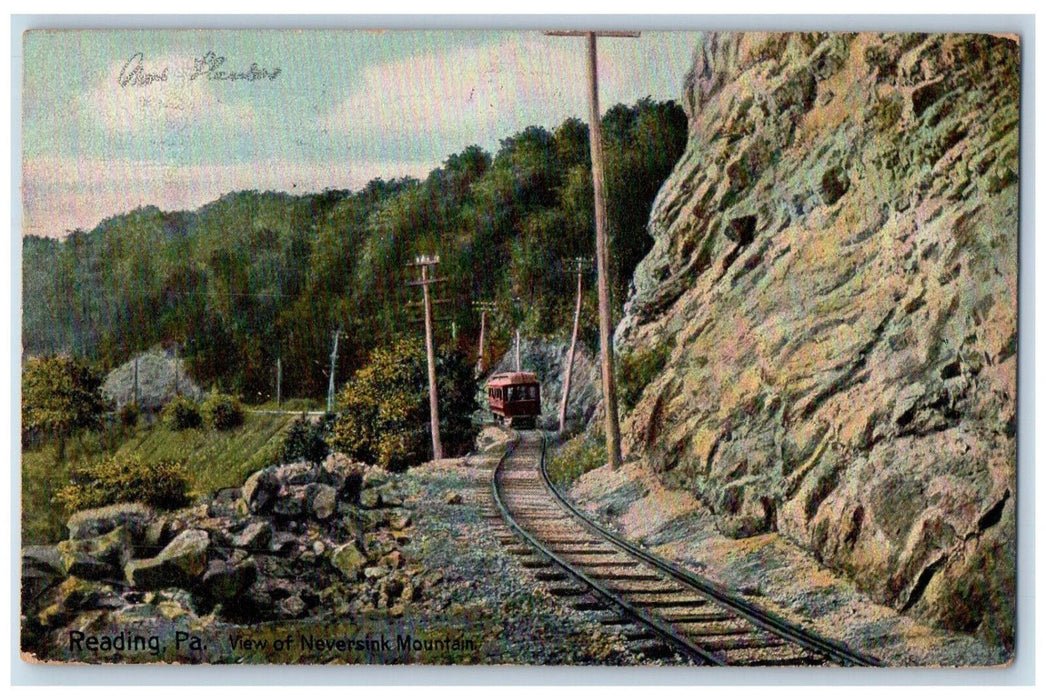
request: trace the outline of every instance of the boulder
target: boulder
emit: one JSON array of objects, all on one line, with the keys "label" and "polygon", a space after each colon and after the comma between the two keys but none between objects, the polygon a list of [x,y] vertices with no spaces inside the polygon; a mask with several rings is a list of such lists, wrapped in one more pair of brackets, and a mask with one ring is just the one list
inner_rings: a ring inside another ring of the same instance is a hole
[{"label": "boulder", "polygon": [[330,562],[344,577],[350,581],[354,581],[358,580],[367,560],[355,543],[347,543],[334,549],[330,556]]},{"label": "boulder", "polygon": [[235,564],[226,561],[216,560],[209,561],[208,567],[201,580],[201,589],[210,599],[219,602],[226,602],[235,601],[251,587],[257,579],[258,569],[256,561],[253,557],[249,557]]},{"label": "boulder", "polygon": [[314,482],[317,476],[317,469],[312,465],[307,462],[298,462],[294,463],[281,465],[276,467],[273,473],[276,480],[283,486],[299,486],[308,484]]},{"label": "boulder", "polygon": [[280,489],[280,481],[275,477],[275,468],[269,467],[252,474],[245,481],[241,491],[241,500],[245,505],[248,512],[256,514],[263,514],[271,511],[273,504]]},{"label": "boulder", "polygon": [[157,515],[148,525],[141,548],[148,554],[155,554],[172,541],[180,534],[189,528],[198,528],[201,521],[208,519],[210,508],[209,504],[203,504],[173,512]]},{"label": "boulder", "polygon": [[363,574],[368,579],[378,579],[388,575],[391,571],[387,567],[381,566],[364,567]]},{"label": "boulder", "polygon": [[121,570],[131,556],[130,532],[123,524],[100,536],[85,539],[67,540],[57,544],[57,550],[61,557],[62,566],[67,574],[80,578],[94,580],[116,579],[121,578]]},{"label": "boulder", "polygon": [[29,569],[56,575],[64,575],[65,571],[60,551],[57,546],[49,545],[30,545],[21,549],[23,571]]},{"label": "boulder", "polygon": [[394,550],[379,559],[379,565],[392,569],[397,569],[402,565],[403,559],[401,552],[398,550]]},{"label": "boulder", "polygon": [[390,474],[385,470],[379,467],[368,465],[365,469],[362,479],[362,487],[365,489],[376,488],[385,484],[390,480]]},{"label": "boulder", "polygon": [[135,542],[142,539],[149,522],[154,516],[154,511],[147,506],[137,503],[121,503],[99,508],[80,511],[73,514],[67,522],[70,539],[86,539],[105,534],[121,526],[125,527]]},{"label": "boulder", "polygon": [[86,580],[71,576],[61,583],[48,597],[47,602],[39,616],[40,621],[45,627],[63,624],[75,613],[86,610],[101,609],[115,609],[123,606],[124,602],[114,591],[111,585]]},{"label": "boulder", "polygon": [[409,511],[403,510],[398,510],[390,513],[388,523],[391,530],[404,530],[412,524],[412,517]]},{"label": "boulder", "polygon": [[282,556],[286,556],[294,552],[297,548],[298,540],[294,535],[287,532],[278,531],[273,533],[269,546],[269,551]]},{"label": "boulder", "polygon": [[346,455],[339,453],[332,453],[324,460],[318,477],[318,481],[334,487],[337,491],[340,499],[354,502],[358,499],[361,488],[366,465],[350,460]]},{"label": "boulder", "polygon": [[293,595],[278,602],[278,609],[281,616],[285,618],[298,618],[305,612],[306,606],[303,600],[298,595]]},{"label": "boulder", "polygon": [[231,543],[234,547],[251,551],[259,551],[266,550],[272,540],[273,530],[271,523],[267,521],[255,521],[248,524],[238,533],[231,537]]},{"label": "boulder", "polygon": [[21,607],[23,614],[29,612],[38,602],[39,597],[47,590],[62,580],[66,576],[61,556],[57,548],[53,546],[34,545],[22,548],[21,589]]},{"label": "boulder", "polygon": [[386,507],[398,507],[403,505],[402,497],[394,485],[390,483],[377,488],[377,490],[380,495],[380,503]]},{"label": "boulder", "polygon": [[306,497],[309,514],[314,518],[318,520],[327,520],[336,512],[337,506],[337,491],[332,485],[318,484],[311,484],[306,487]]},{"label": "boulder", "polygon": [[191,586],[207,567],[207,552],[210,542],[209,534],[205,530],[190,529],[180,534],[155,557],[147,559],[131,560],[125,567],[126,578],[133,587],[144,589],[175,587],[185,588]]},{"label": "boulder", "polygon": [[302,485],[294,485],[282,489],[277,496],[272,508],[272,513],[279,517],[291,519],[299,519],[306,515],[308,486]]},{"label": "boulder", "polygon": [[377,488],[370,487],[366,487],[361,491],[360,498],[360,507],[368,509],[372,509],[380,507],[382,503],[382,496]]}]

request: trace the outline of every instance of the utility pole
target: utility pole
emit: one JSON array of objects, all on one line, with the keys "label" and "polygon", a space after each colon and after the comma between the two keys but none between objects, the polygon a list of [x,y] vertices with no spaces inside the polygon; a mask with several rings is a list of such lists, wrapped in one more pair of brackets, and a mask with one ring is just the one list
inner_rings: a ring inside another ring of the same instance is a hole
[{"label": "utility pole", "polygon": [[440,437],[437,388],[433,331],[432,306],[429,290],[429,285],[445,281],[443,278],[430,278],[428,273],[429,267],[439,264],[439,256],[417,256],[412,266],[421,267],[421,279],[416,281],[408,282],[408,286],[422,286],[425,321],[425,333],[429,391],[430,415],[433,450],[434,459],[439,460],[443,458],[443,451]]},{"label": "utility pole", "polygon": [[281,358],[278,356],[276,364],[277,381],[276,382],[276,389],[277,409],[281,406],[281,401],[282,368]]},{"label": "utility pole", "polygon": [[600,356],[605,415],[605,427],[607,451],[611,469],[617,470],[622,462],[620,432],[618,417],[616,389],[614,379],[614,360],[610,311],[609,284],[608,243],[605,229],[606,209],[604,190],[603,163],[601,136],[601,119],[598,97],[597,55],[596,50],[597,36],[614,37],[638,37],[639,32],[593,32],[564,31],[546,33],[555,36],[586,36],[588,45],[588,79],[590,99],[590,141],[594,194],[596,238],[596,254],[600,336]]},{"label": "utility pole", "polygon": [[174,344],[174,356],[173,360],[174,368],[174,386],[176,395],[180,395],[179,377],[178,354],[179,347],[177,341]]},{"label": "utility pole", "polygon": [[327,413],[332,413],[333,409],[335,393],[335,375],[338,347],[338,342],[339,338],[342,333],[340,329],[333,331],[333,346],[330,358],[331,362],[327,400]]},{"label": "utility pole", "polygon": [[571,341],[563,384],[563,391],[559,414],[559,432],[564,433],[567,407],[571,388],[572,376],[579,326],[582,298],[582,276],[584,266],[591,260],[580,257],[573,260],[577,267],[577,287],[576,304]]},{"label": "utility pole", "polygon": [[481,310],[481,322],[478,357],[476,368],[476,375],[480,376],[486,371],[485,358],[486,322],[488,312],[492,312],[497,309],[493,301],[479,301],[473,303],[473,307]]}]

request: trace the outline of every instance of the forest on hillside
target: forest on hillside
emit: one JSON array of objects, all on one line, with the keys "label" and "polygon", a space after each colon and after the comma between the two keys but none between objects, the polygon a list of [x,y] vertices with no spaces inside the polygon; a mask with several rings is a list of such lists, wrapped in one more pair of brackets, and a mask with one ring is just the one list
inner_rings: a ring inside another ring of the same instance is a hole
[{"label": "forest on hillside", "polygon": [[[499,309],[488,325],[493,345],[504,348],[517,324],[529,335],[567,334],[574,306],[575,273],[570,258],[594,255],[592,187],[587,125],[572,117],[551,130],[533,125],[503,140],[494,156],[475,145],[450,156],[424,179],[374,180],[359,191],[333,190],[304,195],[251,191],[233,192],[194,211],[164,212],[152,205],[109,218],[90,231],[75,231],[61,238],[27,237],[23,240],[23,357],[68,353],[89,359],[107,371],[157,343],[177,350],[200,385],[235,393],[252,402],[268,400],[275,392],[275,363],[281,359],[284,396],[319,397],[326,392],[333,330],[342,329],[336,377],[347,380],[375,348],[420,328],[419,290],[405,285],[415,272],[406,266],[418,254],[439,254],[437,298],[448,300],[437,307],[440,344],[455,343],[474,358],[480,322],[472,301],[495,301]],[[620,315],[632,271],[652,245],[646,227],[652,201],[686,146],[687,119],[678,104],[644,99],[631,106],[616,105],[603,118],[609,232],[612,246],[613,306]],[[591,343],[595,336],[595,293],[589,277],[584,338]]]}]

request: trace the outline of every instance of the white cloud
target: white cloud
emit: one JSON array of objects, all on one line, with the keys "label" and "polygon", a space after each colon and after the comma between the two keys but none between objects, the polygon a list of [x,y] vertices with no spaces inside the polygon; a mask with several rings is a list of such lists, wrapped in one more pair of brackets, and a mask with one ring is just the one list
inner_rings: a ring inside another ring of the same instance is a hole
[{"label": "white cloud", "polygon": [[231,99],[226,85],[217,85],[203,78],[189,79],[193,72],[195,59],[191,56],[174,54],[155,57],[139,55],[109,63],[101,78],[79,100],[84,115],[110,133],[156,135],[166,132],[177,132],[204,125],[226,128],[233,127],[246,128],[254,121],[254,112],[249,102]]},{"label": "white cloud", "polygon": [[[571,115],[587,120],[587,49],[582,39],[547,37],[533,31],[510,36],[492,44],[460,48],[450,51],[434,51],[364,68],[350,95],[320,120],[321,127],[350,136],[358,149],[366,152],[386,141],[395,141],[405,150],[420,149],[437,160],[473,142],[496,148],[497,141],[532,123],[552,127]],[[607,39],[600,42],[599,77],[602,109],[620,101],[631,102],[651,93],[660,98],[677,98],[689,50],[676,50],[671,56],[661,47],[627,46],[632,39]],[[651,76],[666,72],[670,74],[668,91]]]}]

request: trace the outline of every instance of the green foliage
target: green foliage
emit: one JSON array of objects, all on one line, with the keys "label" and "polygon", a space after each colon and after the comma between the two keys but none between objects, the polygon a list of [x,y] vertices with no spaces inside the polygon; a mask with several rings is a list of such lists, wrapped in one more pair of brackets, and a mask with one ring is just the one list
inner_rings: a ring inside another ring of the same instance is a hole
[{"label": "green foliage", "polygon": [[102,375],[83,359],[61,356],[30,358],[25,363],[22,376],[22,396],[21,411],[23,438],[33,435],[59,438],[63,440],[77,431],[100,427],[103,414],[108,407],[101,394]]},{"label": "green foliage", "polygon": [[313,420],[303,414],[291,424],[282,442],[280,453],[280,461],[286,463],[304,460],[313,463],[321,463],[330,453],[328,442],[336,416],[335,414],[326,414],[318,420]]},{"label": "green foliage", "polygon": [[163,423],[169,430],[180,431],[202,427],[202,418],[198,404],[187,397],[180,395],[172,399],[164,408],[161,413]]},{"label": "green foliage", "polygon": [[136,404],[132,403],[127,403],[119,410],[119,419],[121,424],[125,427],[132,428],[136,426],[140,417],[140,413]]},{"label": "green foliage", "polygon": [[210,428],[217,430],[228,430],[239,427],[244,423],[244,413],[242,405],[236,397],[227,394],[213,393],[205,399],[200,407],[199,412],[205,425]]},{"label": "green foliage", "polygon": [[580,434],[569,440],[557,449],[548,457],[547,469],[551,480],[558,486],[567,487],[582,475],[608,463],[605,441],[601,435],[595,432]]},{"label": "green foliage", "polygon": [[171,509],[189,504],[189,481],[186,469],[180,462],[172,461],[144,462],[137,454],[121,457],[110,457],[94,463],[74,468],[71,475],[72,483],[59,491],[56,498],[69,512],[108,505],[121,502],[140,502],[156,508]]},{"label": "green foliage", "polygon": [[[368,364],[356,374],[339,395],[339,417],[333,427],[332,447],[357,459],[398,472],[425,461],[431,456],[426,357],[420,340],[400,338],[389,346],[375,350]],[[476,384],[467,358],[455,351],[438,353],[437,364],[441,440],[446,456],[461,454],[471,448],[477,431],[470,418],[476,407],[475,400]]]},{"label": "green foliage", "polygon": [[[51,441],[22,451],[22,541],[26,544],[39,544],[58,541],[64,537],[65,514],[54,498],[59,488],[69,482],[69,474],[76,467],[101,461],[112,455],[121,460],[137,454],[145,462],[178,461],[192,466],[189,475],[192,495],[209,495],[219,489],[241,485],[248,475],[268,465],[278,462],[284,434],[295,417],[284,414],[268,413],[247,413],[243,428],[235,431],[171,431],[160,422],[152,425],[142,425],[132,431],[113,426],[105,431],[82,432],[70,438],[66,460],[56,460],[57,445]],[[308,410],[312,408],[299,399],[283,404],[289,410]]]},{"label": "green foliage", "polygon": [[[165,212],[150,206],[112,217],[89,232],[75,232],[64,239],[24,238],[23,338],[27,356],[65,351],[95,360],[106,370],[157,344],[177,345],[191,375],[201,385],[217,385],[251,403],[275,399],[276,359],[282,360],[282,396],[323,397],[327,388],[331,330],[340,327],[349,333],[339,348],[335,376],[348,377],[411,322],[405,302],[417,296],[404,287],[404,265],[420,252],[440,254],[441,295],[451,300],[445,310],[457,327],[460,348],[477,346],[480,322],[469,301],[495,298],[507,308],[487,329],[490,347],[507,345],[511,316],[530,332],[553,333],[571,326],[575,277],[561,260],[594,254],[593,205],[587,124],[569,118],[551,130],[533,125],[504,139],[494,155],[474,145],[452,155],[423,179],[374,180],[358,192],[330,191],[302,196],[256,191],[233,192],[192,212]],[[678,104],[648,100],[612,107],[603,118],[608,227],[612,247],[614,313],[619,313],[634,266],[653,243],[645,230],[650,204],[685,146],[688,124]],[[595,303],[593,285],[586,285],[587,305]]]},{"label": "green foliage", "polygon": [[672,347],[671,342],[663,342],[646,349],[621,354],[617,362],[618,387],[621,404],[626,411],[631,410],[638,403],[643,391],[663,370],[669,358]]}]

